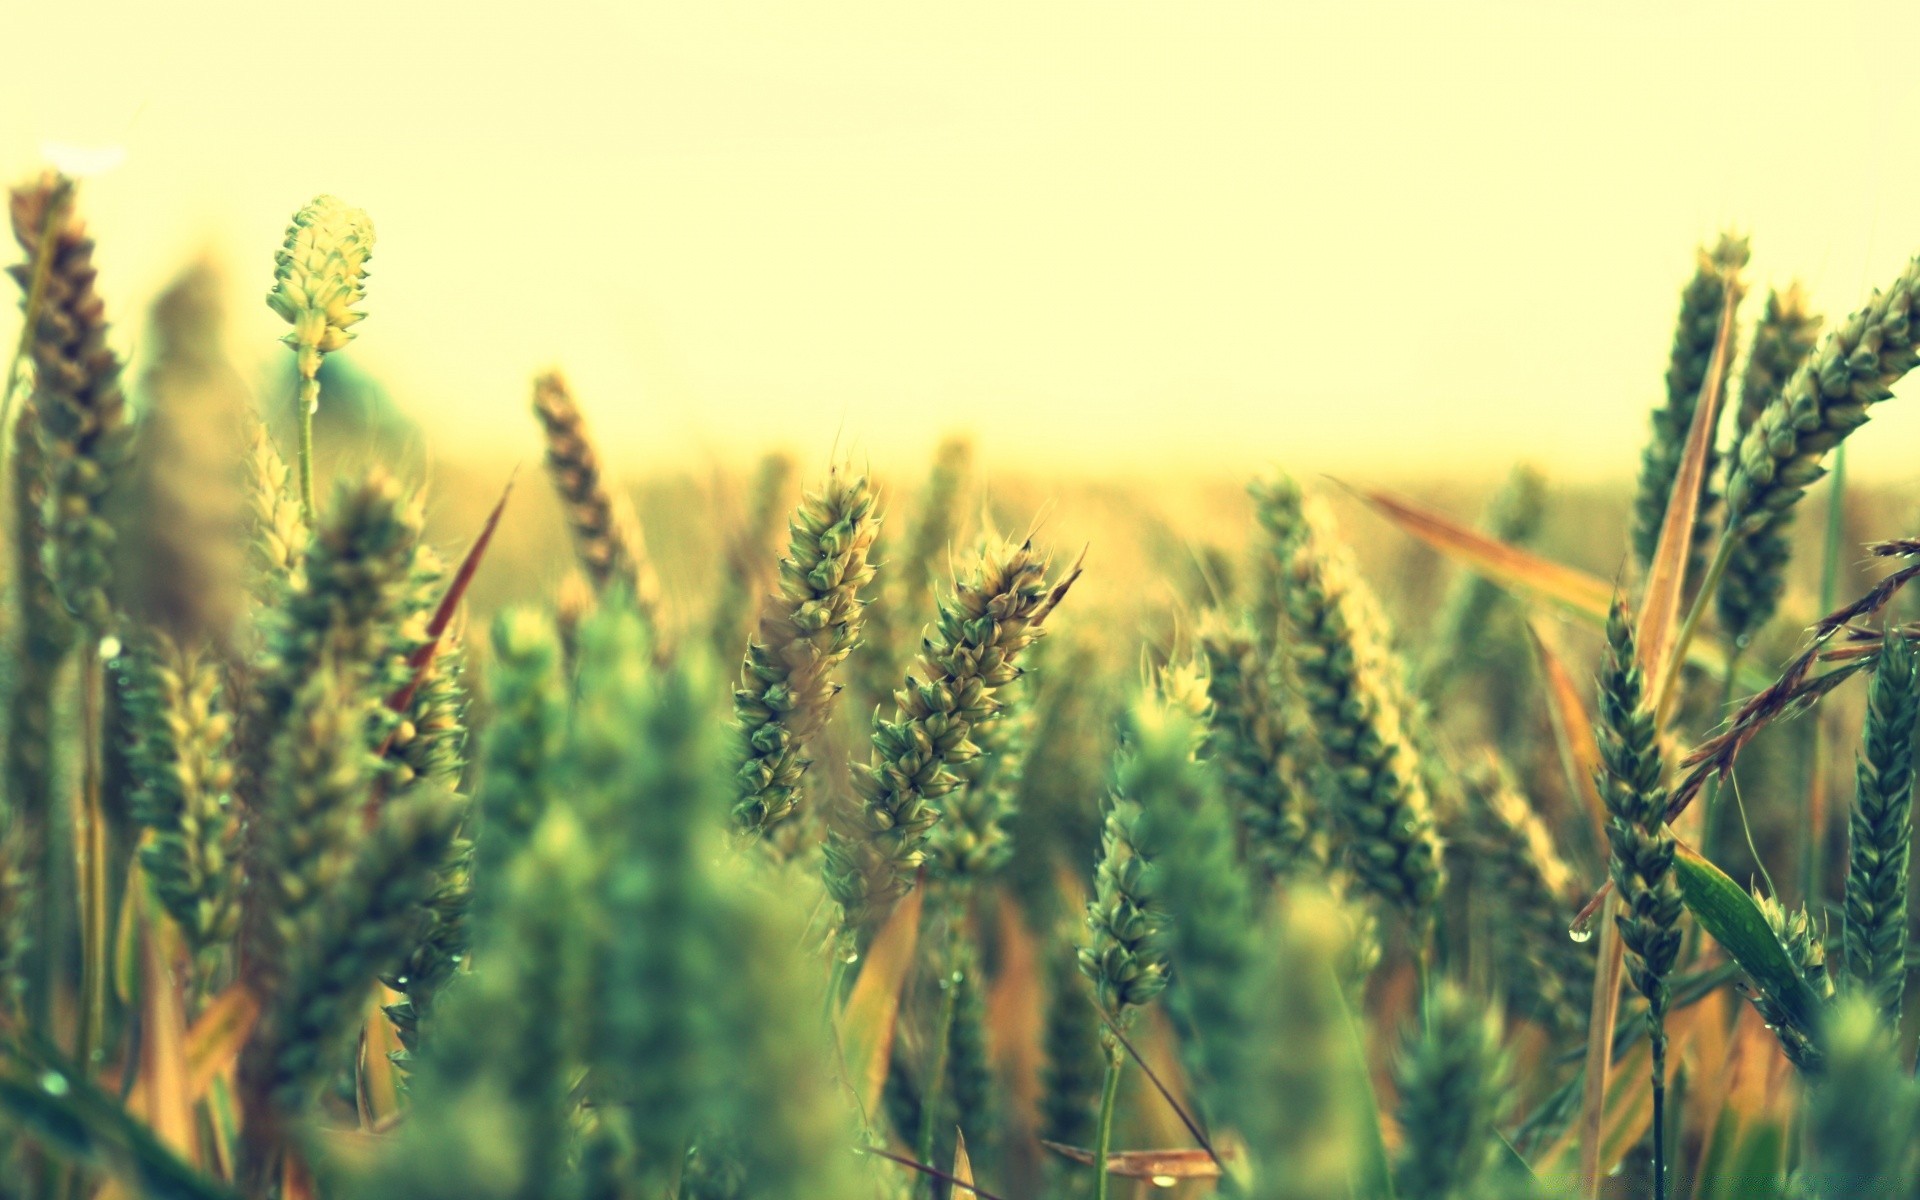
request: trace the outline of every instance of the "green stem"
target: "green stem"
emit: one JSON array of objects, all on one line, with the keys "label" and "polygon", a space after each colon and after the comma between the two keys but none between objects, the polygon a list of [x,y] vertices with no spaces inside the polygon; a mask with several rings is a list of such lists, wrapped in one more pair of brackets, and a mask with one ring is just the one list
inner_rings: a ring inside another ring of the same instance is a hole
[{"label": "green stem", "polygon": [[1666,1141],[1666,1094],[1665,1079],[1666,1037],[1663,1017],[1654,1017],[1650,1046],[1652,1067],[1653,1200],[1666,1200],[1668,1192],[1668,1167]]},{"label": "green stem", "polygon": [[[961,936],[956,912],[950,916],[947,952],[945,956],[945,988],[936,1033],[934,1068],[923,1098],[918,1144],[918,1159],[923,1163],[934,1165],[934,1147],[950,1054],[951,1034],[956,1014],[958,994],[963,982],[957,969],[957,953]],[[929,1193],[935,1190],[936,1181],[928,1179]]]},{"label": "green stem", "polygon": [[1109,1200],[1109,1178],[1107,1167],[1123,1056],[1117,1041],[1110,1033],[1103,1032],[1102,1038],[1107,1057],[1094,1151],[1095,1187],[1095,1200]]},{"label": "green stem", "polygon": [[299,432],[298,461],[300,493],[303,515],[310,526],[315,517],[313,469],[313,416],[317,408],[320,387],[316,371],[314,375],[302,377],[298,402],[298,428]]},{"label": "green stem", "polygon": [[[1822,709],[1813,715],[1810,779],[1800,795],[1799,827],[1805,831],[1800,866],[1802,900],[1810,909],[1816,906],[1821,893],[1825,845],[1826,807],[1824,800],[1828,773],[1829,745]],[[1818,611],[1823,614],[1831,612],[1837,603],[1840,569],[1840,548],[1844,535],[1844,502],[1846,483],[1846,447],[1844,443],[1835,449],[1829,488]]]},{"label": "green stem", "polygon": [[[1711,860],[1715,860],[1718,802],[1721,778],[1716,774],[1704,787],[1702,799],[1701,852]],[[1739,662],[1746,647],[1744,643],[1738,643],[1729,650],[1719,705],[1714,715],[1716,722],[1724,720],[1736,688]]]},{"label": "green stem", "polygon": [[82,703],[80,735],[82,739],[82,786],[75,824],[76,867],[82,892],[82,980],[76,1058],[81,1070],[90,1075],[104,1042],[108,948],[107,917],[106,834],[101,804],[103,701],[104,683],[98,636],[87,630],[82,648],[81,669]]}]

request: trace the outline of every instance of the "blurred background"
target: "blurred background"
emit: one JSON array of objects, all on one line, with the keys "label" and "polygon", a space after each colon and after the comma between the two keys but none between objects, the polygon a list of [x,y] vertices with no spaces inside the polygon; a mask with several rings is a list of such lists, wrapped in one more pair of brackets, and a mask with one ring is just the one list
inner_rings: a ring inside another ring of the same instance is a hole
[{"label": "blurred background", "polygon": [[[1270,464],[1405,487],[1466,517],[1516,459],[1545,469],[1573,531],[1564,555],[1612,575],[1626,543],[1592,531],[1615,524],[1662,388],[1676,305],[1698,247],[1729,227],[1753,236],[1748,321],[1770,287],[1801,280],[1816,311],[1838,319],[1920,250],[1920,79],[1908,64],[1920,13],[1889,6],[1420,4],[969,5],[963,18],[931,6],[605,3],[145,4],[74,1],[5,6],[0,37],[20,50],[0,79],[0,165],[20,179],[49,159],[81,174],[104,287],[135,377],[152,365],[154,301],[186,279],[199,334],[268,414],[284,418],[293,394],[280,321],[261,303],[288,214],[316,192],[331,191],[372,213],[379,236],[362,336],[332,360],[321,435],[339,452],[432,473],[441,534],[462,541],[514,466],[528,467],[502,541],[532,567],[482,580],[483,603],[548,587],[567,561],[527,405],[532,372],[557,363],[570,374],[612,470],[635,482],[672,591],[707,591],[706,520],[732,520],[757,460],[784,452],[808,480],[841,454],[896,483],[917,483],[943,435],[970,440],[985,502],[1022,526],[1039,510],[1061,544],[1093,538],[1119,581],[1132,564],[1243,536],[1245,476]],[[1893,402],[1850,450],[1873,535],[1903,529],[1913,509],[1920,405]],[[1351,531],[1365,554],[1423,554],[1373,523]]]},{"label": "blurred background", "polygon": [[[943,432],[970,432],[991,468],[1106,475],[1243,473],[1269,463],[1374,476],[1489,476],[1524,454],[1564,479],[1627,479],[1659,391],[1676,299],[1698,245],[1730,226],[1753,235],[1753,287],[1802,279],[1818,312],[1844,315],[1920,248],[1919,79],[1910,64],[1920,13],[1898,5],[1398,3],[807,5],[639,2],[278,4],[70,0],[0,6],[0,39],[15,50],[0,80],[0,165],[19,178],[53,152],[118,163],[89,183],[86,202],[125,340],[137,344],[135,317],[190,256],[207,255],[224,272],[233,356],[249,372],[275,357],[278,322],[260,302],[287,214],[319,190],[368,209],[379,231],[368,321],[351,354],[445,457],[509,463],[527,455],[526,380],[542,364],[565,363],[611,452],[634,470],[744,461],[776,445],[818,465],[837,446],[888,463],[926,455]],[[1854,453],[1861,474],[1909,482],[1919,414],[1891,404]]]}]

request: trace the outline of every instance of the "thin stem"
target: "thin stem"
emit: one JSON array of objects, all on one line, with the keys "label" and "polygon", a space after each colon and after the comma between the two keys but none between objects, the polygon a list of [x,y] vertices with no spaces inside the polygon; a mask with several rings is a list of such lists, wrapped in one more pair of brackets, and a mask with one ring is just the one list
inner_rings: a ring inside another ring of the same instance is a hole
[{"label": "thin stem", "polygon": [[[1700,847],[1702,854],[1715,861],[1717,803],[1721,783],[1717,776],[1706,785],[1702,799],[1702,812],[1700,836]],[[1731,705],[1736,687],[1739,662],[1746,648],[1745,642],[1734,644],[1729,651],[1719,704],[1715,712],[1716,725],[1723,720]]]},{"label": "thin stem", "polygon": [[1652,1075],[1653,1190],[1653,1200],[1666,1200],[1668,1192],[1668,1167],[1666,1143],[1666,1089],[1665,1082],[1666,1036],[1663,1016],[1652,1017],[1654,1027],[1651,1041]]},{"label": "thin stem", "polygon": [[309,524],[313,523],[315,511],[313,472],[313,415],[317,408],[320,386],[316,371],[312,376],[303,375],[298,402],[298,428],[299,432],[298,461],[300,494],[303,514]]},{"label": "thin stem", "polygon": [[1095,1200],[1109,1200],[1109,1177],[1107,1167],[1121,1070],[1124,1060],[1116,1040],[1106,1035],[1103,1039],[1107,1058],[1094,1151],[1094,1166],[1096,1173]]},{"label": "thin stem", "polygon": [[[957,911],[950,914],[947,952],[945,956],[945,987],[936,1034],[936,1050],[934,1068],[923,1098],[918,1144],[918,1156],[921,1162],[932,1162],[935,1137],[938,1126],[950,1053],[952,1028],[954,1023],[959,991],[964,982],[956,968],[961,935]],[[929,1181],[930,1190],[934,1181]]]},{"label": "thin stem", "polygon": [[1107,1034],[1114,1038],[1145,1075],[1196,1142],[1224,1172],[1224,1164],[1209,1138],[1199,1124],[1178,1100],[1133,1044],[1118,1028],[1110,1016],[1096,1008],[1098,1014],[1105,1027]]},{"label": "thin stem", "polygon": [[1002,1200],[1002,1198],[975,1185],[971,1184],[935,1167],[913,1160],[880,1147],[871,1146],[859,1148],[860,1152],[871,1154],[919,1173],[937,1182],[943,1182],[954,1188],[967,1190],[982,1200]]},{"label": "thin stem", "polygon": [[82,706],[80,735],[82,740],[82,789],[75,819],[76,867],[81,886],[82,916],[82,962],[81,1015],[76,1056],[82,1070],[90,1074],[104,1041],[108,947],[108,893],[106,871],[106,830],[101,804],[104,679],[98,638],[90,631],[83,634],[81,665]]},{"label": "thin stem", "polygon": [[[1813,715],[1810,779],[1800,795],[1800,828],[1805,831],[1800,866],[1801,898],[1811,909],[1821,895],[1825,850],[1826,800],[1829,760],[1829,740],[1822,708]],[[1836,605],[1840,572],[1840,547],[1844,537],[1844,506],[1847,472],[1846,447],[1844,443],[1835,449],[1829,485],[1819,602],[1821,612],[1832,612]]]}]

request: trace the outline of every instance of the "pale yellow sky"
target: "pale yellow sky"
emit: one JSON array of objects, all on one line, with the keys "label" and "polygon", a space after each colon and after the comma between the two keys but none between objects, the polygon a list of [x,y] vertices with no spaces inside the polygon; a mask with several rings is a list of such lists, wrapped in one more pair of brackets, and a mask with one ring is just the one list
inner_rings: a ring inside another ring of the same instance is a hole
[{"label": "pale yellow sky", "polygon": [[[990,463],[1094,469],[1249,469],[1271,461],[1358,475],[1492,468],[1523,455],[1583,478],[1630,472],[1660,385],[1674,307],[1696,244],[1730,223],[1754,234],[1756,283],[1801,277],[1824,312],[1843,315],[1920,250],[1920,11],[1893,5],[1466,3],[579,3],[11,3],[0,6],[0,166],[13,178],[36,169],[44,142],[125,146],[125,163],[90,183],[84,200],[102,244],[103,280],[128,338],[148,297],[195,246],[216,245],[235,271],[238,352],[264,358],[281,329],[260,300],[287,215],[314,192],[328,190],[370,210],[379,232],[367,321],[350,354],[383,377],[446,453],[521,453],[527,377],[549,361],[569,368],[617,462],[640,468],[777,445],[822,456],[836,439],[881,461],[922,454],[943,429],[972,429]],[[1870,474],[1919,481],[1920,395],[1886,404],[1853,460]]]}]

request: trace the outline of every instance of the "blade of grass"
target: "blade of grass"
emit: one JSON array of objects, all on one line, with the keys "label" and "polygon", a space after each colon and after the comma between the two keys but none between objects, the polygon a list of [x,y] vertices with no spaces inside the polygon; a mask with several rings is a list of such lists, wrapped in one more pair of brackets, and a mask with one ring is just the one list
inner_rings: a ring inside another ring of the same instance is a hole
[{"label": "blade of grass", "polygon": [[1605,805],[1596,782],[1601,766],[1591,720],[1570,671],[1534,621],[1526,624],[1546,687],[1551,723],[1572,794],[1579,796],[1591,824],[1593,853],[1604,861],[1608,848]]},{"label": "blade of grass", "polygon": [[[1604,627],[1614,587],[1604,579],[1498,541],[1456,520],[1384,490],[1341,486],[1397,527],[1496,583],[1516,588],[1529,597],[1561,609],[1596,630]],[[1687,660],[1697,667],[1716,674],[1726,671],[1725,655],[1712,645],[1689,646]],[[1766,680],[1751,669],[1741,676],[1743,686],[1764,686]]]},{"label": "blade of grass", "polygon": [[1694,531],[1719,412],[1740,288],[1727,285],[1710,365],[1693,415],[1684,452],[1667,505],[1656,552],[1651,562],[1636,631],[1642,666],[1650,680],[1655,680],[1654,707],[1656,714],[1668,713],[1685,653],[1731,553],[1732,537],[1724,536],[1684,623],[1675,631],[1685,593],[1687,568],[1692,556]]},{"label": "blade of grass", "polygon": [[863,1120],[878,1112],[893,1045],[902,990],[914,960],[925,888],[915,888],[900,902],[870,946],[840,1018],[840,1038],[846,1066],[846,1076],[862,1106]]}]

